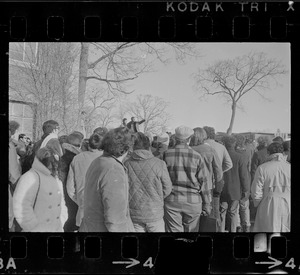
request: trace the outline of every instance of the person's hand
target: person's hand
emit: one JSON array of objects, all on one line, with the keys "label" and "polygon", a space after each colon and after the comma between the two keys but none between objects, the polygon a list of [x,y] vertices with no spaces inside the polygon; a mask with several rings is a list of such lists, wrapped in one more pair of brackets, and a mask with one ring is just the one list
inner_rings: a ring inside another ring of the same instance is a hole
[{"label": "person's hand", "polygon": [[206,203],[202,204],[202,215],[205,216],[209,216],[211,212],[211,207],[210,203]]},{"label": "person's hand", "polygon": [[239,200],[242,201],[244,203],[245,202],[249,199],[250,193],[248,192],[243,192],[242,194],[242,198]]}]

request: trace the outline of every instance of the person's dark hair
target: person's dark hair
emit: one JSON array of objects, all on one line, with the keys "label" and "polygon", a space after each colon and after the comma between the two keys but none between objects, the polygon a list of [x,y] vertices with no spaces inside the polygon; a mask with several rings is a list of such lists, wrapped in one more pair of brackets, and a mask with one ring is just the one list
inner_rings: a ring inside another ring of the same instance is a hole
[{"label": "person's dark hair", "polygon": [[267,151],[270,155],[272,154],[279,153],[283,153],[284,151],[284,149],[282,144],[278,142],[274,142],[272,143],[267,147]]},{"label": "person's dark hair", "polygon": [[102,136],[104,136],[108,131],[109,130],[105,127],[98,127],[92,132],[95,133],[96,133]]},{"label": "person's dark hair", "polygon": [[258,145],[261,146],[267,147],[270,143],[270,138],[267,136],[259,136],[257,139]]},{"label": "person's dark hair", "polygon": [[286,141],[285,141],[282,143],[284,151],[286,152],[290,151],[290,140]]},{"label": "person's dark hair", "polygon": [[225,147],[228,148],[234,148],[236,144],[236,138],[232,135],[224,135],[222,138],[222,142],[223,142]]},{"label": "person's dark hair", "polygon": [[207,139],[213,139],[214,141],[215,137],[215,129],[213,127],[205,126],[202,128],[206,131],[207,137]]},{"label": "person's dark hair", "polygon": [[253,140],[252,138],[248,137],[246,138],[245,139],[245,143],[246,145],[251,144],[252,144]]},{"label": "person's dark hair", "polygon": [[143,133],[141,132],[139,132],[135,135],[136,137],[134,141],[133,150],[143,149],[145,150],[149,150],[150,146],[150,141],[148,137]]},{"label": "person's dark hair", "polygon": [[19,140],[27,136],[25,135],[27,134],[19,134],[18,139]]},{"label": "person's dark hair", "polygon": [[236,147],[244,148],[245,144],[245,137],[243,135],[239,134],[235,134],[234,136],[236,139]]},{"label": "person's dark hair", "polygon": [[65,135],[63,135],[58,138],[58,139],[61,145],[64,143],[67,143],[67,137],[69,136]]},{"label": "person's dark hair", "polygon": [[43,133],[42,139],[43,139],[51,133],[53,132],[53,130],[59,126],[59,123],[53,120],[49,120],[45,122],[44,121],[42,128],[44,135]]},{"label": "person's dark hair", "polygon": [[73,131],[71,134],[77,135],[81,140],[81,142],[84,138],[83,132],[82,134],[80,131]]},{"label": "person's dark hair", "polygon": [[126,153],[132,146],[132,136],[130,130],[124,127],[119,127],[109,131],[104,137],[102,141],[101,148],[99,149],[101,149],[107,153],[115,157],[119,157]]},{"label": "person's dark hair", "polygon": [[197,146],[204,143],[204,139],[205,140],[207,139],[207,135],[206,131],[202,128],[201,127],[197,127],[192,130],[194,130],[194,134],[191,138],[190,144],[188,145],[193,146]]},{"label": "person's dark hair", "polygon": [[74,133],[70,133],[72,134],[68,135],[67,139],[67,143],[68,143],[76,147],[80,147],[81,145],[81,141],[82,141],[81,137],[78,134]]},{"label": "person's dark hair", "polygon": [[50,170],[52,175],[54,176],[57,175],[58,169],[58,160],[54,157],[55,153],[53,149],[49,147],[45,146],[47,147],[40,148],[36,153],[36,156],[39,161]]},{"label": "person's dark hair", "polygon": [[9,129],[12,137],[14,135],[16,131],[20,126],[20,124],[16,121],[9,121]]},{"label": "person's dark hair", "polygon": [[124,123],[125,120],[127,120],[127,118],[123,118],[122,122]]},{"label": "person's dark hair", "polygon": [[190,139],[190,137],[186,139],[180,139],[175,136],[175,145],[185,144],[189,144],[188,143]]},{"label": "person's dark hair", "polygon": [[282,137],[278,136],[276,137],[272,140],[274,142],[278,142],[282,144],[284,141]]},{"label": "person's dark hair", "polygon": [[89,149],[89,139],[83,139],[81,146],[81,151],[88,151]]},{"label": "person's dark hair", "polygon": [[176,144],[176,138],[175,134],[172,134],[170,137],[168,148],[174,148]]},{"label": "person's dark hair", "polygon": [[135,116],[131,117],[131,121],[136,117],[133,117]]},{"label": "person's dark hair", "polygon": [[96,133],[95,133],[91,135],[88,141],[88,144],[91,149],[100,149],[101,143],[101,142],[103,138],[102,136]]}]

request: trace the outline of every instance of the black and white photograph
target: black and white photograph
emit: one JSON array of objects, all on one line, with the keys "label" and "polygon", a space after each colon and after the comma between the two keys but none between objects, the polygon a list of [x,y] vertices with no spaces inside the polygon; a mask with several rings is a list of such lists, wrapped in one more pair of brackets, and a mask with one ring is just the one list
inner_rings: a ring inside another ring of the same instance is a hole
[{"label": "black and white photograph", "polygon": [[71,232],[75,233],[128,232],[192,233],[199,232],[291,232],[291,148],[291,43],[252,43],[130,42],[9,42],[9,186],[8,215],[10,232]]}]

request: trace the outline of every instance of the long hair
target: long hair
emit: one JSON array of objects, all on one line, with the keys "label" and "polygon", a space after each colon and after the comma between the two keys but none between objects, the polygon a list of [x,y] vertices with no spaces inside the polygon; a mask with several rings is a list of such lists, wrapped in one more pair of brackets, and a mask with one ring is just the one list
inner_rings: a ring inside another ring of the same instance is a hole
[{"label": "long hair", "polygon": [[200,127],[197,127],[193,129],[194,131],[194,135],[192,137],[190,142],[190,146],[197,146],[204,143],[204,142],[207,138],[207,134],[205,130],[204,129]]},{"label": "long hair", "polygon": [[36,156],[39,161],[46,167],[50,170],[52,176],[57,176],[58,172],[58,165],[59,161],[56,159],[55,155],[55,151],[50,147],[46,147],[48,146],[41,148],[37,151]]},{"label": "long hair", "polygon": [[142,132],[138,132],[137,134],[136,132],[136,136],[133,147],[133,150],[143,149],[145,150],[149,150],[150,146],[150,141],[148,137],[149,136],[147,136],[143,133]]},{"label": "long hair", "polygon": [[20,127],[20,124],[16,121],[9,121],[9,128],[11,136],[13,136],[18,128]]},{"label": "long hair", "polygon": [[100,149],[101,143],[101,142],[103,138],[102,136],[96,133],[95,133],[91,135],[88,141],[88,144],[91,149]]}]

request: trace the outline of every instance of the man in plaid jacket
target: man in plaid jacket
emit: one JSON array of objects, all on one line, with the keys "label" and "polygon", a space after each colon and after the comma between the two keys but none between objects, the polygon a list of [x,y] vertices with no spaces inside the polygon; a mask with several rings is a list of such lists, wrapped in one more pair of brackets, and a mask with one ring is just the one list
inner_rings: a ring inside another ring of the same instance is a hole
[{"label": "man in plaid jacket", "polygon": [[175,129],[176,144],[175,148],[169,149],[164,152],[163,159],[166,163],[170,176],[173,185],[171,194],[166,198],[164,207],[165,211],[164,215],[166,230],[166,232],[198,232],[201,213],[205,215],[210,215],[211,207],[208,195],[211,188],[208,183],[207,179],[209,174],[204,161],[201,155],[188,146],[190,139],[194,132],[191,128],[184,126],[180,126]]}]

